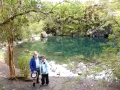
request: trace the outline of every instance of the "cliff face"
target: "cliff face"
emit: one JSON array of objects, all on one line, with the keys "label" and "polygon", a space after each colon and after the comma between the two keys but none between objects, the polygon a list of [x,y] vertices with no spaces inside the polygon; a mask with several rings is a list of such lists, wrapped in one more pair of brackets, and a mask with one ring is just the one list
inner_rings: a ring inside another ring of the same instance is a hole
[{"label": "cliff face", "polygon": [[103,27],[103,30],[97,29],[91,30],[93,31],[89,30],[87,32],[87,36],[96,37],[103,37],[108,38],[109,34],[112,34],[113,33],[112,28],[109,24],[108,26]]}]

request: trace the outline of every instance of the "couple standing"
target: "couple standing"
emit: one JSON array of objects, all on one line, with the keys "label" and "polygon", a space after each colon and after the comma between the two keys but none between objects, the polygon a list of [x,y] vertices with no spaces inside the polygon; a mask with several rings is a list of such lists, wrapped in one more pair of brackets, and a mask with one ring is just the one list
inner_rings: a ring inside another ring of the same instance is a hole
[{"label": "couple standing", "polygon": [[48,64],[44,56],[40,56],[42,57],[38,56],[38,53],[35,51],[33,56],[30,61],[30,67],[32,74],[30,75],[34,74],[37,76],[33,78],[33,87],[35,87],[35,83],[39,83],[39,75],[41,75],[41,86],[45,85],[43,84],[48,85],[49,84],[49,80],[48,71]]}]

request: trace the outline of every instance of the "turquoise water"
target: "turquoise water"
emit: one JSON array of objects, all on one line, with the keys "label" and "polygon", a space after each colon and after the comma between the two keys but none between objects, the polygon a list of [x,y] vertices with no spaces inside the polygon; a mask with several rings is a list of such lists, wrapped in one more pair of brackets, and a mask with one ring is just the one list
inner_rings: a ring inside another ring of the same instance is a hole
[{"label": "turquoise water", "polygon": [[75,57],[83,56],[87,58],[90,58],[91,61],[94,56],[99,57],[102,52],[103,46],[103,44],[106,44],[108,40],[109,39],[101,38],[95,38],[81,37],[77,37],[61,36],[55,36],[53,37],[45,38],[37,41],[31,42],[27,42],[20,45],[15,48],[16,54],[16,55],[20,55],[21,52],[25,50],[36,51],[38,51],[40,55],[42,55],[46,56],[47,60],[52,60],[60,62],[66,62],[70,59],[73,59]]}]

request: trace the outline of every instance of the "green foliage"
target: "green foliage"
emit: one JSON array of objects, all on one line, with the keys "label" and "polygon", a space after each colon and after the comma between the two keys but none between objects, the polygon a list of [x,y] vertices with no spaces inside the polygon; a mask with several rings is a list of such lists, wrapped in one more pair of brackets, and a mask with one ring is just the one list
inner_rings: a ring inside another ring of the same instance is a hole
[{"label": "green foliage", "polygon": [[107,66],[102,69],[111,69],[109,70],[113,71],[114,76],[118,78],[120,78],[120,72],[119,74],[120,70],[120,60],[119,56],[120,58],[120,53],[117,48],[110,47],[110,48],[104,50],[102,54],[100,59],[103,61],[102,64]]},{"label": "green foliage", "polygon": [[89,29],[94,30],[96,27],[100,27],[97,29],[104,30],[103,26],[104,27],[107,26],[113,22],[114,21],[110,19],[113,17],[107,13],[110,11],[106,10],[109,8],[107,8],[107,4],[90,4],[83,6],[85,5],[83,5],[78,1],[72,2],[68,1],[61,4],[57,4],[59,3],[51,4],[51,2],[48,6],[48,8],[51,8],[54,4],[56,7],[52,10],[54,11],[50,14],[48,16],[45,20],[46,21],[45,23],[46,25],[44,29],[48,32],[57,33],[59,35],[66,35],[77,34],[78,36],[81,35],[81,37],[83,32],[86,33]]},{"label": "green foliage", "polygon": [[35,34],[40,36],[40,34],[43,30],[44,26],[44,21],[40,20],[42,21],[31,23],[29,23],[28,30],[32,31],[31,32],[30,34]]},{"label": "green foliage", "polygon": [[2,84],[0,84],[0,90],[2,90]]},{"label": "green foliage", "polygon": [[59,31],[58,35],[68,35],[74,32],[80,31],[79,30],[80,26],[81,25],[77,23],[81,22],[79,20],[81,19],[78,19],[82,16],[83,12],[83,5],[79,2],[64,2],[63,4],[59,4],[57,3],[55,4],[56,6],[57,7],[53,9],[53,13],[48,16],[48,18],[46,18],[46,26],[45,28],[47,32],[55,32]]},{"label": "green foliage", "polygon": [[27,80],[27,78],[28,78],[30,70],[29,65],[30,59],[32,55],[33,54],[29,52],[25,53],[25,51],[22,55],[21,53],[21,57],[20,55],[18,61],[18,66],[21,71],[21,72]]}]

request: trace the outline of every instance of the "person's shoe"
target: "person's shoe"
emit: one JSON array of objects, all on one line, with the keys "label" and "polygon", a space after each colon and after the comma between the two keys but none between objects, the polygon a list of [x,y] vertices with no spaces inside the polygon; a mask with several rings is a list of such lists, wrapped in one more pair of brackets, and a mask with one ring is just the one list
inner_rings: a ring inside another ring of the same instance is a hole
[{"label": "person's shoe", "polygon": [[48,86],[48,84],[45,84],[45,86]]},{"label": "person's shoe", "polygon": [[33,87],[35,87],[35,83],[33,83]]},{"label": "person's shoe", "polygon": [[40,84],[40,87],[44,86],[42,85],[44,84]]}]

